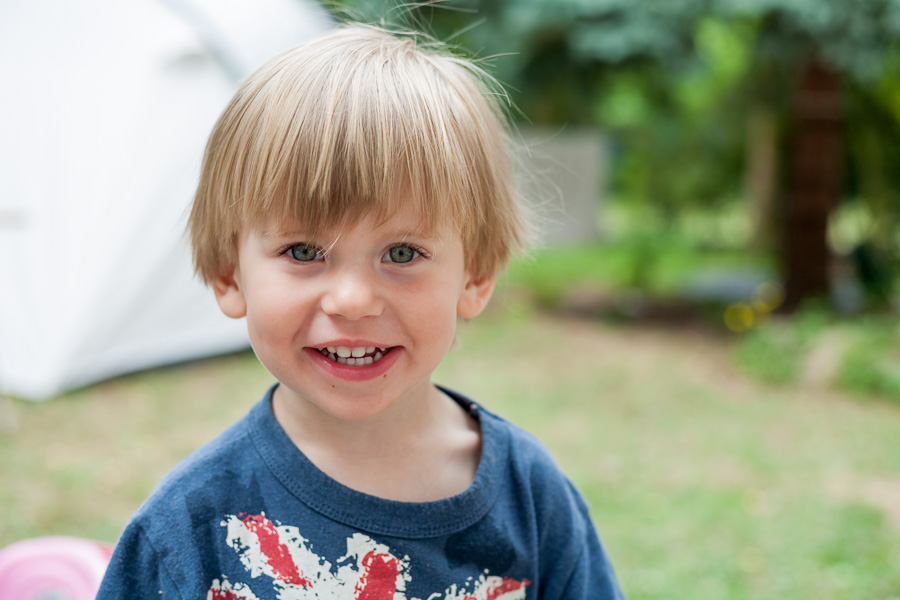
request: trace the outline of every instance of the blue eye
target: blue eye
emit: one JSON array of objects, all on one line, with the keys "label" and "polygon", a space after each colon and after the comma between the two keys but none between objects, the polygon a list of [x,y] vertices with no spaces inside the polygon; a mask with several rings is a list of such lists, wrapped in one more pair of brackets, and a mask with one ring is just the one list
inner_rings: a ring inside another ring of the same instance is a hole
[{"label": "blue eye", "polygon": [[400,245],[390,248],[381,259],[386,262],[403,263],[409,263],[419,255],[418,251],[411,247],[406,245]]},{"label": "blue eye", "polygon": [[302,262],[309,262],[321,257],[321,253],[317,247],[306,244],[297,244],[289,248],[288,252],[293,259]]}]

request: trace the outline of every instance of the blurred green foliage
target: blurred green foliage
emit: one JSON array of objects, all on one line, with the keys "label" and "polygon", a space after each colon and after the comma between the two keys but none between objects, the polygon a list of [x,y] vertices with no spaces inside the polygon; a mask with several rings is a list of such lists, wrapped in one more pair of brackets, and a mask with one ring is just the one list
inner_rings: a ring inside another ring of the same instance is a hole
[{"label": "blurred green foliage", "polygon": [[750,331],[740,338],[735,346],[736,363],[748,374],[762,381],[782,384],[799,382],[806,359],[816,339],[827,326],[830,314],[819,305],[799,312],[790,320],[780,320]]},{"label": "blurred green foliage", "polygon": [[900,402],[900,344],[900,327],[895,323],[872,317],[870,317],[856,324],[854,335],[845,352],[836,381],[838,386],[847,390],[865,394],[887,396]]},{"label": "blurred green foliage", "polygon": [[[714,210],[747,201],[749,137],[757,115],[764,114],[777,126],[776,160],[783,163],[791,145],[787,135],[796,81],[805,61],[816,57],[838,71],[843,79],[845,202],[864,205],[873,218],[867,236],[846,252],[866,263],[859,268],[864,286],[878,304],[889,303],[900,272],[900,100],[900,0],[640,0],[451,0],[407,5],[385,0],[345,0],[335,3],[357,19],[411,24],[459,47],[459,51],[478,60],[507,87],[517,117],[532,124],[597,124],[610,133],[613,141],[613,194],[623,202],[650,206],[663,217],[653,222],[665,228],[684,207],[702,207]],[[775,173],[774,205],[767,208],[769,222],[779,223],[784,168]],[[777,232],[757,234],[771,253],[778,253]]]},{"label": "blurred green foliage", "polygon": [[870,315],[863,318],[851,319],[838,317],[820,305],[812,304],[799,311],[790,319],[777,319],[737,337],[734,349],[735,363],[746,373],[762,381],[779,384],[801,384],[804,379],[816,381],[825,386],[868,396],[878,396],[900,401],[900,322],[888,315]]},{"label": "blurred green foliage", "polygon": [[686,318],[721,332],[732,331],[735,335],[732,356],[737,369],[761,382],[790,386],[811,383],[836,390],[900,400],[900,321],[890,313],[874,313],[862,317],[839,315],[822,302],[809,302],[789,319],[770,315],[778,300],[758,310],[753,297],[744,298],[741,304],[754,313],[745,328],[735,328],[728,323],[728,312],[736,305],[713,299],[691,299],[693,311],[678,310],[688,291],[683,287],[690,274],[701,272],[739,272],[764,274],[772,270],[765,256],[736,249],[705,252],[702,244],[677,230],[668,235],[647,238],[626,235],[597,244],[550,247],[536,251],[533,256],[514,262],[498,283],[497,303],[504,307],[533,305],[553,311],[587,313],[614,320],[652,314],[683,325]]},{"label": "blurred green foliage", "polygon": [[[703,247],[679,232],[674,232],[666,235],[648,236],[639,234],[625,235],[610,239],[600,244],[586,244],[549,247],[535,251],[530,257],[513,263],[501,280],[501,286],[527,293],[541,308],[558,309],[565,305],[568,294],[583,292],[606,293],[611,301],[624,290],[646,294],[658,299],[677,298],[684,292],[684,282],[692,273],[714,270],[766,270],[766,262],[763,257],[735,249],[721,249],[714,253],[706,252]],[[629,295],[625,294],[621,301],[627,304]]]}]

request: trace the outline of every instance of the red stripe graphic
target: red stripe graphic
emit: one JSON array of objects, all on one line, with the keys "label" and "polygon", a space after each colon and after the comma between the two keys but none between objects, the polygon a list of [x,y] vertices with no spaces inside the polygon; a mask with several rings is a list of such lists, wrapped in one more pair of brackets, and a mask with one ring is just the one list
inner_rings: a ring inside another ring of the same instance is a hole
[{"label": "red stripe graphic", "polygon": [[219,589],[215,584],[209,591],[207,596],[207,600],[247,600],[246,596],[236,594],[232,591]]},{"label": "red stripe graphic", "polygon": [[302,576],[286,545],[282,543],[274,524],[263,515],[240,515],[245,526],[256,535],[259,541],[261,550],[274,572],[276,578],[281,582],[310,588],[310,582]]},{"label": "red stripe graphic", "polygon": [[[356,558],[358,566],[352,564],[335,572],[330,569],[330,563],[317,556],[306,547],[304,539],[293,532],[294,528],[277,527],[264,513],[257,514],[241,513],[229,516],[221,523],[228,528],[227,544],[240,554],[245,567],[254,579],[264,573],[276,592],[288,592],[284,584],[310,589],[315,581],[316,597],[344,598],[352,584],[353,590],[352,600],[392,600],[396,597],[404,597],[405,583],[411,581],[408,556],[401,561],[390,553],[387,548],[368,537],[358,533],[347,539],[348,554],[340,560]],[[511,600],[524,597],[525,589],[533,584],[529,579],[518,580],[508,577],[491,576],[487,569],[475,582],[470,578],[462,590],[454,584],[445,591],[443,597],[461,598],[461,600]],[[215,579],[205,600],[257,600],[256,596],[246,584],[232,584]],[[291,554],[292,549],[304,562],[309,559],[310,579],[305,576]],[[259,545],[247,539],[248,533],[255,537]],[[293,595],[300,591],[294,588]],[[441,594],[431,594],[430,598]]]},{"label": "red stripe graphic", "polygon": [[[531,581],[527,579],[520,581],[507,577],[503,577],[501,581],[486,591],[485,600],[499,600],[505,594],[523,589],[531,585]],[[475,596],[466,595],[464,600],[477,600]]]},{"label": "red stripe graphic", "polygon": [[371,551],[362,559],[362,565],[365,569],[356,587],[354,599],[359,600],[392,600],[396,591],[396,581],[399,569],[399,560],[390,554],[380,554]]}]

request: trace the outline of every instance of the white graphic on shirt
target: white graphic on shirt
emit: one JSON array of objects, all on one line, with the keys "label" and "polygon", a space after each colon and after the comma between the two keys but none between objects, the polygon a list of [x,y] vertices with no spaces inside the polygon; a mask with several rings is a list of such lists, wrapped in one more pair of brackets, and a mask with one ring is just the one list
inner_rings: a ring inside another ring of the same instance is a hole
[{"label": "white graphic on shirt", "polygon": [[244,600],[259,600],[258,598],[246,584],[240,583],[231,584],[229,581],[221,581],[218,579],[214,579],[210,590],[207,595],[207,599],[213,598],[230,599],[232,598]]},{"label": "white graphic on shirt", "polygon": [[[227,515],[221,525],[226,528],[227,544],[237,552],[241,562],[252,579],[270,580],[278,600],[420,600],[405,596],[407,583],[411,581],[409,573],[410,559],[407,555],[401,559],[392,555],[389,548],[360,533],[355,533],[347,539],[347,553],[336,560],[336,568],[328,561],[313,552],[296,526],[276,525],[263,514],[255,515]],[[506,577],[492,576],[486,571],[476,580],[469,580],[464,586],[452,585],[445,591],[431,594],[426,600],[524,600],[526,588],[532,583],[527,579],[520,581]],[[223,574],[221,579],[214,579],[207,595],[207,600],[259,600],[246,583],[230,583]]]}]

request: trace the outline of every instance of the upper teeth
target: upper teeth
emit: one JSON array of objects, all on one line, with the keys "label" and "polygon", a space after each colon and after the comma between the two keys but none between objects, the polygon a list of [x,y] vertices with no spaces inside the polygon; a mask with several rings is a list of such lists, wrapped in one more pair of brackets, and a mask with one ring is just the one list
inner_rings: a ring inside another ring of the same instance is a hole
[{"label": "upper teeth", "polygon": [[386,348],[380,347],[361,347],[329,346],[320,350],[321,354],[330,355],[331,359],[343,364],[352,365],[358,365],[371,364],[380,360],[387,352]]},{"label": "upper teeth", "polygon": [[[376,351],[376,347],[352,347],[340,346],[334,347],[331,346],[327,347],[327,351],[340,357],[345,358],[353,357],[358,358],[362,357],[368,354],[372,354]],[[384,353],[385,348],[377,348]]]}]

